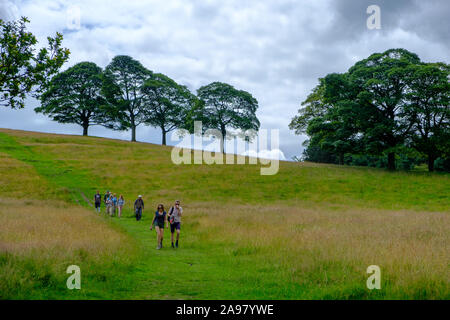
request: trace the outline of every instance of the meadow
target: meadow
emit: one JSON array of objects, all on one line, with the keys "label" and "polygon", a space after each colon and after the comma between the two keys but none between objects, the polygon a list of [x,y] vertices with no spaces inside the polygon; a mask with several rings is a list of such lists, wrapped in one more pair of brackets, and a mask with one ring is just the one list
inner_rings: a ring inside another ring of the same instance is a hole
[{"label": "meadow", "polygon": [[[281,162],[278,175],[260,176],[260,165],[174,165],[170,160],[171,147],[99,138],[48,134],[0,129],[0,298],[5,299],[398,299],[449,299],[450,263],[450,175],[424,172],[388,172],[380,169],[288,162]],[[162,203],[167,207],[180,198],[184,211],[180,249],[170,249],[170,233],[166,230],[163,250],[156,251],[156,234],[148,229],[157,204]],[[90,203],[97,188],[103,194],[107,189],[124,196],[126,201],[124,217],[119,219],[96,213]],[[82,275],[82,290],[66,289],[66,267],[72,264],[80,265]],[[380,265],[382,275],[381,290],[368,290],[366,286],[368,265]],[[142,221],[136,222],[131,208],[138,194],[142,194],[146,205]]]}]

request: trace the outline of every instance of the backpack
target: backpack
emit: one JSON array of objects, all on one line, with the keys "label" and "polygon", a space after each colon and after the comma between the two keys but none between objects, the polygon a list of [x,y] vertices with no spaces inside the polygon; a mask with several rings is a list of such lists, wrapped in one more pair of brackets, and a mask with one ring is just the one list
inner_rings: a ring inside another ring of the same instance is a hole
[{"label": "backpack", "polygon": [[174,216],[172,215],[174,210],[174,206],[173,208],[172,206],[169,212],[169,220],[170,224],[173,224],[174,222]]}]

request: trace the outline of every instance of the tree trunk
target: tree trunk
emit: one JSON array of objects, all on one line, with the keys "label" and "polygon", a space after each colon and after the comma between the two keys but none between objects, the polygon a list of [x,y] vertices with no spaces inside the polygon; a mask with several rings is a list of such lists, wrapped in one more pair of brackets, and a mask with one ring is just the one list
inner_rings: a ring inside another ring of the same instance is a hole
[{"label": "tree trunk", "polygon": [[388,169],[394,171],[396,169],[395,162],[395,152],[391,152],[389,153],[388,154]]},{"label": "tree trunk", "polygon": [[136,142],[136,127],[135,125],[131,127],[132,133],[131,141],[134,142]]},{"label": "tree trunk", "polygon": [[161,127],[162,131],[162,145],[166,145],[166,132],[163,127],[162,129]]},{"label": "tree trunk", "polygon": [[428,155],[428,168],[429,172],[433,172],[434,170],[434,165],[435,157],[434,157],[430,155]]},{"label": "tree trunk", "polygon": [[83,126],[82,124],[83,130],[83,136],[87,136],[88,134],[89,120],[85,120],[87,119],[83,120]]},{"label": "tree trunk", "polygon": [[132,133],[131,141],[134,142],[136,142],[136,127],[135,116],[132,111],[131,113],[130,111],[130,125]]},{"label": "tree trunk", "polygon": [[225,153],[224,147],[224,143],[226,138],[226,131],[225,126],[221,126],[221,132],[222,136],[220,142],[220,149],[222,153]]}]

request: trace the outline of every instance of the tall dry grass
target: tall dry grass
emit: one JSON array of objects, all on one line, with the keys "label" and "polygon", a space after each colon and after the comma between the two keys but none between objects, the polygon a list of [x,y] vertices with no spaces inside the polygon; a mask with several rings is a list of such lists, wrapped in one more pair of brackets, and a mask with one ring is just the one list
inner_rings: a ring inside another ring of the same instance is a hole
[{"label": "tall dry grass", "polygon": [[[124,233],[83,207],[58,200],[46,199],[51,194],[51,188],[45,179],[39,176],[33,167],[0,153],[0,298],[55,298],[72,297],[79,298],[92,293],[89,289],[81,293],[71,292],[65,288],[66,268],[73,264],[79,265],[87,281],[99,277],[105,281],[109,275],[114,274],[115,270],[107,271],[116,265],[116,272],[128,267],[136,252],[131,239]],[[111,281],[111,286],[115,286],[115,281]]]},{"label": "tall dry grass", "polygon": [[253,267],[255,271],[272,265],[275,278],[317,290],[336,287],[335,293],[329,298],[362,298],[370,293],[365,287],[367,277],[366,270],[369,265],[378,265],[382,271],[382,286],[391,298],[450,298],[449,284],[450,278],[450,218],[446,212],[421,212],[342,208],[338,210],[330,210],[322,206],[272,206],[268,205],[254,206],[239,206],[227,204],[206,204],[196,203],[189,207],[189,212],[196,212],[188,218],[188,223],[194,224],[199,236],[192,241],[218,242],[229,243],[228,258],[232,259],[238,257],[247,256],[254,261]]}]

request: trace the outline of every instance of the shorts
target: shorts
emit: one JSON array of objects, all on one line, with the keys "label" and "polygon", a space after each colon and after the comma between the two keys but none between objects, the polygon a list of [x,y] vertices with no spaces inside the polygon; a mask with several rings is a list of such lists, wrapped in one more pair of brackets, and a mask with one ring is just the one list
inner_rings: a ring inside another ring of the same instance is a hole
[{"label": "shorts", "polygon": [[174,223],[170,224],[171,233],[174,233],[176,228],[177,231],[178,230],[180,230],[181,224],[180,222],[172,222]]},{"label": "shorts", "polygon": [[156,226],[159,227],[160,229],[164,229],[164,222],[160,223],[162,222],[155,221],[154,224],[155,228]]},{"label": "shorts", "polygon": [[95,202],[95,208],[100,208],[101,207],[101,203],[99,202]]}]

